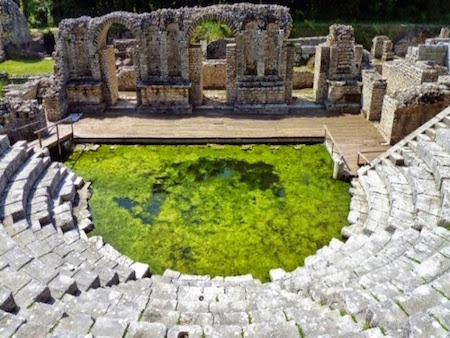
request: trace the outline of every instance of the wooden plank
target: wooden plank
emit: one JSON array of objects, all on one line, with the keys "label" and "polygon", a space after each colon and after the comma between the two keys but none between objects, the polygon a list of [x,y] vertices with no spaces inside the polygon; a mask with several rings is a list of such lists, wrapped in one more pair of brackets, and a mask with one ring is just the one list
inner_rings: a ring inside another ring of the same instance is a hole
[{"label": "wooden plank", "polygon": [[375,157],[389,148],[384,139],[375,126],[360,115],[343,114],[339,115],[322,113],[317,116],[306,114],[275,116],[236,114],[195,114],[187,116],[166,116],[159,114],[140,114],[135,112],[119,111],[115,110],[103,113],[98,116],[86,116],[74,124],[74,137],[77,142],[88,141],[92,142],[99,141],[107,143],[154,143],[169,144],[190,142],[194,143],[213,142],[235,143],[240,141],[245,142],[256,142],[261,139],[271,142],[288,142],[306,140],[323,140],[324,134],[324,125],[326,124],[354,175],[358,168],[356,161],[358,152],[370,152],[370,157]]}]

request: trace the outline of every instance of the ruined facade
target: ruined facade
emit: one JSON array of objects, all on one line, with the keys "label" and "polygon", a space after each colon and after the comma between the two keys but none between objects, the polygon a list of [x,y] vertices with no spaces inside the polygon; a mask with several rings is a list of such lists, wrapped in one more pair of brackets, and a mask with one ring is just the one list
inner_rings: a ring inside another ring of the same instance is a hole
[{"label": "ruined facade", "polygon": [[114,49],[106,43],[108,31],[113,23],[121,24],[131,31],[136,42],[135,54],[133,59],[136,76],[137,102],[141,112],[166,112],[187,113],[202,102],[202,51],[200,45],[191,44],[191,36],[196,26],[206,20],[215,20],[228,24],[234,35],[235,43],[227,45],[227,65],[226,72],[227,104],[236,107],[250,109],[269,105],[274,109],[287,111],[287,104],[291,99],[290,90],[286,89],[292,78],[292,67],[288,68],[287,55],[289,48],[286,43],[293,22],[287,7],[270,5],[235,4],[237,5],[221,5],[202,8],[164,9],[150,13],[140,14],[118,12],[95,18],[84,17],[61,21],[57,43],[57,81],[62,109],[60,113],[61,118],[70,111],[98,112],[116,103],[118,95],[118,84],[115,65]]},{"label": "ruined facade", "polygon": [[29,141],[38,138],[33,132],[47,126],[46,112],[44,108],[41,104],[46,96],[47,92],[53,81],[52,78],[39,78],[41,79],[31,80],[23,84],[13,85],[13,84],[3,87],[3,92],[4,98],[0,100],[0,134],[7,134],[11,141],[25,140]]},{"label": "ruined facade", "polygon": [[314,99],[316,103],[325,103],[327,109],[350,112],[359,112],[360,108],[361,90],[362,85],[361,81],[361,66],[363,51],[362,45],[355,45],[354,31],[352,26],[341,25],[332,25],[326,43],[321,45],[317,46],[316,52],[314,82]]},{"label": "ruined facade", "polygon": [[388,142],[393,145],[428,121],[444,109],[450,105],[450,91],[447,83],[425,83],[421,85],[398,91],[391,95],[386,95],[383,102],[381,118],[379,127]]},{"label": "ruined facade", "polygon": [[[426,40],[425,44],[420,44],[415,47],[409,47],[406,58],[382,63],[382,75],[376,71],[363,71],[363,81],[362,112],[369,120],[380,122],[379,128],[389,143],[394,144],[432,118],[450,104],[449,77],[448,78],[450,38],[440,37]],[[386,44],[390,42],[387,37],[376,37],[373,41],[372,55],[377,57],[381,56],[385,62]]]}]

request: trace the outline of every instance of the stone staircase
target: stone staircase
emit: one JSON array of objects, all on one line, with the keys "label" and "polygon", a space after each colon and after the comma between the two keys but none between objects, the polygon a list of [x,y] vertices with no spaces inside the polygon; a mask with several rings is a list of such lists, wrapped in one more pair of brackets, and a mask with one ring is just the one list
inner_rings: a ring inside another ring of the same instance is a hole
[{"label": "stone staircase", "polygon": [[84,182],[61,163],[51,163],[47,150],[34,152],[24,141],[10,146],[7,137],[0,137],[0,214],[2,218],[0,229],[0,337],[84,337],[88,336],[131,337],[318,337],[446,337],[450,335],[450,218],[450,112],[449,108],[360,171],[350,190],[352,195],[349,225],[341,231],[346,242],[335,239],[306,259],[304,265],[291,272],[275,269],[270,271],[271,283],[263,283],[249,276],[217,277],[188,275],[167,269],[163,275],[149,275],[148,267],[121,254],[99,237],[88,238],[83,230],[92,227],[87,200],[89,193]]}]

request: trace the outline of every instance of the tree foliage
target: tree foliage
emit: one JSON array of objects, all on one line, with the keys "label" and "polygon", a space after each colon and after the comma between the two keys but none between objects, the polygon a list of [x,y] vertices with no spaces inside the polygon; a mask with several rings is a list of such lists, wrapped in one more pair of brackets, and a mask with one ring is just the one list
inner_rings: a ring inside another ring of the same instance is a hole
[{"label": "tree foliage", "polygon": [[[445,23],[450,17],[450,5],[450,1],[434,0],[375,0],[371,1],[359,0],[262,0],[258,1],[249,1],[256,3],[275,3],[290,7],[293,17],[298,20],[333,20],[337,19],[355,21],[403,21],[416,23],[421,22],[434,22]],[[46,26],[58,24],[63,18],[76,17],[84,15],[95,16],[103,15],[112,11],[127,11],[141,13],[167,7],[178,8],[184,6],[206,6],[221,3],[234,3],[240,1],[229,1],[221,0],[217,1],[205,0],[196,1],[190,0],[173,0],[169,2],[160,0],[150,1],[144,0],[21,0],[14,0],[19,3],[28,21],[35,26]]]}]

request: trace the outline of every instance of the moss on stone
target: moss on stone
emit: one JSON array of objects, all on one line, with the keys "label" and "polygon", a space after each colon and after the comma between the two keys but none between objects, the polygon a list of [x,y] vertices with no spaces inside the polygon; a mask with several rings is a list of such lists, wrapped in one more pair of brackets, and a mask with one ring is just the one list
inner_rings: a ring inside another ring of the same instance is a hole
[{"label": "moss on stone", "polygon": [[148,263],[154,273],[161,273],[168,268],[191,274],[232,275],[251,273],[255,277],[267,282],[269,269],[280,267],[290,271],[303,264],[304,259],[329,242],[332,237],[340,237],[340,230],[346,223],[350,198],[347,183],[332,180],[332,160],[322,145],[300,147],[284,146],[274,149],[261,145],[257,145],[245,151],[238,146],[226,146],[222,148],[202,146],[102,146],[95,152],[74,152],[66,163],[92,184],[93,193],[90,203],[95,228],[91,235],[102,235],[107,242],[133,259]]}]

